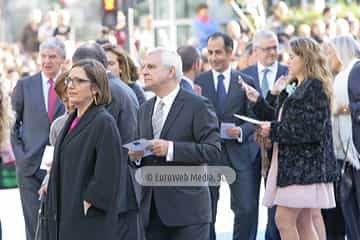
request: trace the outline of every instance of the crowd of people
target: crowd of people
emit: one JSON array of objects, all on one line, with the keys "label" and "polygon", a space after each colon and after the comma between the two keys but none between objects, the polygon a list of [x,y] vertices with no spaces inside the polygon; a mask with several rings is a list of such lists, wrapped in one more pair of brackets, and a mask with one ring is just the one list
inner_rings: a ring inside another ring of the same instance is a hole
[{"label": "crowd of people", "polygon": [[[189,167],[203,171],[208,167],[226,166],[232,169],[236,176],[233,182],[229,182],[231,197],[231,208],[234,213],[233,239],[255,240],[257,235],[261,177],[265,179],[265,195],[261,202],[269,209],[265,240],[287,240],[308,239],[321,240],[360,239],[360,120],[360,51],[358,21],[350,16],[338,20],[333,8],[328,7],[323,10],[323,18],[312,25],[300,25],[297,29],[282,25],[277,14],[286,15],[286,9],[282,3],[276,7],[268,30],[259,30],[252,34],[236,21],[230,22],[222,33],[208,14],[208,6],[200,3],[194,23],[195,39],[175,51],[165,47],[150,48],[143,56],[134,58],[123,48],[107,39],[77,44],[73,51],[67,50],[71,30],[66,12],[58,13],[65,23],[56,26],[52,11],[40,25],[39,17],[34,11],[33,20],[25,29],[19,44],[1,44],[0,49],[1,96],[0,113],[0,146],[10,142],[16,159],[16,171],[26,230],[26,240],[33,240],[40,235],[45,239],[135,239],[139,240],[198,239],[216,239],[215,225],[220,186],[166,186],[141,184],[135,176],[139,169],[154,167],[152,171]],[[126,149],[122,146],[140,139],[148,139],[145,150]],[[40,168],[48,145],[54,146],[47,170]],[[38,222],[39,194],[43,196],[45,225]],[[261,122],[252,122],[234,115],[255,118]]]}]

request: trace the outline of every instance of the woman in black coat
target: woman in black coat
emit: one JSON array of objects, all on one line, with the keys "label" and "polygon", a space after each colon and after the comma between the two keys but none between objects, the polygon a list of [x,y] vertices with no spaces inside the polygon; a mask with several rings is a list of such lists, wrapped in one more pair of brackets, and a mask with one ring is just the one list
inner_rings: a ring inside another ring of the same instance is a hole
[{"label": "woman in black coat", "polygon": [[323,208],[331,208],[335,206],[333,183],[338,176],[332,141],[331,116],[331,77],[325,58],[320,49],[319,45],[310,38],[298,38],[290,42],[291,51],[288,65],[291,79],[296,81],[299,85],[292,91],[288,89],[286,98],[281,95],[277,100],[277,111],[269,110],[269,113],[279,112],[278,121],[264,122],[260,125],[261,133],[264,137],[268,137],[275,143],[270,170],[267,181],[267,186],[264,198],[264,204],[268,207],[277,206],[276,217],[276,223],[282,239],[318,239],[312,220],[312,209]]},{"label": "woman in black coat", "polygon": [[49,240],[76,240],[80,239],[95,240],[102,239],[106,240],[119,239],[114,230],[118,220],[119,190],[123,184],[120,180],[127,168],[127,162],[122,160],[122,150],[120,136],[114,118],[105,110],[104,105],[110,102],[111,98],[105,70],[101,64],[94,60],[82,60],[75,64],[70,71],[66,82],[69,101],[77,108],[69,117],[56,142],[53,162],[48,189],[46,214],[48,222]]}]

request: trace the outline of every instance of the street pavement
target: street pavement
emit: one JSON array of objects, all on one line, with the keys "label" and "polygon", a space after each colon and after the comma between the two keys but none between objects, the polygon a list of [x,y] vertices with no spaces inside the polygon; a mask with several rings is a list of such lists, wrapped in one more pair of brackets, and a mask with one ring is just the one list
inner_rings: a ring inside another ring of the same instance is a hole
[{"label": "street pavement", "polygon": [[[2,225],[3,236],[3,240],[25,240],[24,221],[23,222],[22,211],[20,201],[19,193],[18,189],[12,189],[10,190],[0,190],[0,217]],[[222,183],[220,190],[220,198],[218,206],[218,213],[216,226],[217,236],[217,240],[232,240],[233,220],[233,214],[230,208],[230,194],[228,186]],[[266,224],[267,219],[266,212],[266,208],[261,206],[259,216],[259,227],[258,236],[257,240],[264,240],[264,231]],[[263,188],[262,186],[260,201],[261,201],[263,193]]]}]

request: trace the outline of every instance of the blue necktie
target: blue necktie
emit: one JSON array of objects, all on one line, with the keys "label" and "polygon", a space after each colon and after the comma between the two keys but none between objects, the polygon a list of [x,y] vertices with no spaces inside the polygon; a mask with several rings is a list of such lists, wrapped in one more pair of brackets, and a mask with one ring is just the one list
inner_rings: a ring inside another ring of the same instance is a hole
[{"label": "blue necktie", "polygon": [[223,112],[224,104],[226,96],[226,92],[224,83],[224,79],[225,79],[224,75],[220,74],[217,78],[218,78],[217,89],[217,96],[218,106],[221,112],[222,114]]},{"label": "blue necktie", "polygon": [[262,80],[261,85],[262,94],[264,98],[266,97],[267,93],[269,90],[269,86],[268,82],[267,75],[270,71],[268,68],[264,68],[266,69],[262,70],[263,72],[263,76]]}]

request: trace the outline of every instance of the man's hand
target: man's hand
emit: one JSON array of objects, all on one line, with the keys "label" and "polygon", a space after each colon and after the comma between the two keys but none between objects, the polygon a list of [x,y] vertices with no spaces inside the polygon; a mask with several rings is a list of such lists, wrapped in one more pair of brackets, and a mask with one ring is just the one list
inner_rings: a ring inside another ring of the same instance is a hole
[{"label": "man's hand", "polygon": [[202,94],[202,89],[200,85],[194,84],[193,89],[194,93],[199,96],[203,95]]},{"label": "man's hand", "polygon": [[260,135],[263,137],[268,137],[270,133],[271,126],[271,122],[267,121],[263,122],[262,122],[260,126]]},{"label": "man's hand", "polygon": [[234,128],[230,128],[226,129],[226,132],[229,137],[234,138],[239,138],[240,136],[241,130],[240,132],[240,127],[232,127]]},{"label": "man's hand", "polygon": [[136,161],[142,159],[142,158],[144,155],[144,151],[128,151],[128,154],[131,161]]},{"label": "man's hand", "polygon": [[148,148],[155,156],[166,157],[168,150],[169,142],[165,140],[159,139],[155,139],[150,141],[150,144]]}]

